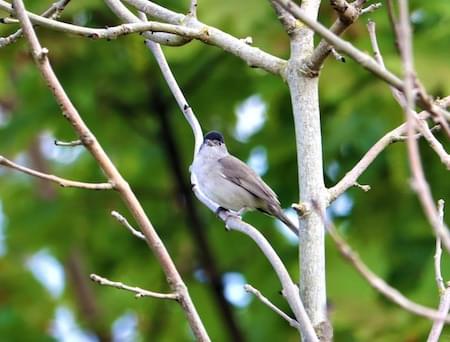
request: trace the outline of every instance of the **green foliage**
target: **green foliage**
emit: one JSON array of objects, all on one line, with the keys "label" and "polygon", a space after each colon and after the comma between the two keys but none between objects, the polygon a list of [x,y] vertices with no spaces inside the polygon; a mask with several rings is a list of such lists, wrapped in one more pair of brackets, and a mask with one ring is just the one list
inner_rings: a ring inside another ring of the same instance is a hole
[{"label": "green foliage", "polygon": [[[49,333],[56,306],[70,306],[82,327],[98,333],[108,331],[117,318],[129,310],[138,316],[139,341],[186,341],[192,339],[182,311],[175,303],[148,299],[135,300],[132,294],[88,283],[88,274],[96,273],[118,281],[166,293],[168,287],[159,265],[144,243],[132,237],[109,214],[114,209],[130,218],[117,193],[66,189],[8,170],[0,169],[0,199],[5,217],[6,253],[0,257],[0,336],[7,336],[9,341],[52,341]],[[91,41],[39,28],[38,34],[64,87],[83,117],[136,193],[183,275],[202,318],[214,341],[230,341],[208,283],[200,281],[193,275],[201,266],[197,243],[190,232],[185,205],[170,166],[170,156],[164,144],[161,115],[166,118],[178,149],[185,182],[189,182],[188,168],[192,158],[193,138],[189,127],[176,105],[151,55],[138,35],[122,37],[112,41]],[[248,67],[240,60],[216,48],[195,41],[181,48],[163,48],[176,77],[205,130],[215,129],[223,131],[230,150],[245,161],[254,146],[264,146],[270,168],[264,178],[278,194],[285,208],[298,199],[294,130],[288,88],[276,77]],[[354,205],[351,213],[336,220],[339,228],[372,269],[413,300],[435,307],[438,299],[433,272],[434,239],[417,199],[409,184],[410,173],[404,144],[398,143],[387,148],[361,177],[361,183],[372,185],[369,194],[352,188],[347,192]],[[33,167],[45,167],[61,177],[92,182],[105,180],[89,153],[83,152],[72,162],[64,163],[40,153],[38,162],[30,157],[43,132],[59,140],[77,139],[32,63],[25,41],[0,49],[0,104],[7,116],[5,123],[0,120],[0,154]],[[330,58],[323,69],[320,84],[325,170],[334,164],[338,166],[335,173],[326,172],[326,182],[329,187],[342,177],[381,136],[405,120],[402,111],[394,101],[387,86],[349,59],[344,65]],[[327,241],[327,276],[330,311],[337,341],[419,341],[425,338],[431,325],[427,320],[406,313],[373,291],[337,253],[333,244]],[[413,1],[415,62],[419,77],[432,94],[442,96],[450,94],[448,57],[450,53],[450,5],[444,1]],[[199,2],[199,16],[202,21],[241,38],[252,36],[256,46],[283,58],[289,56],[289,42],[267,1],[203,1]],[[226,232],[221,222],[199,203],[195,201],[211,249],[222,272],[239,272],[283,310],[290,311],[279,293],[280,285],[270,266],[253,243],[243,235]],[[241,329],[249,341],[297,341],[296,331],[255,299],[247,307],[233,309]],[[66,268],[66,286],[62,298],[53,298],[34,278],[24,264],[30,256],[42,249],[49,250]],[[236,122],[235,108],[252,94],[259,94],[268,106],[267,121],[263,128],[243,144],[232,137]],[[119,22],[100,1],[72,1],[61,19],[95,27],[111,26]],[[298,278],[298,250],[275,229],[271,218],[256,213],[245,216],[265,233],[280,254],[294,278]],[[427,145],[421,142],[422,158],[434,196],[449,201],[450,179],[447,172]],[[399,74],[401,68],[385,9],[369,15],[376,22],[380,46],[388,67]],[[370,52],[365,16],[343,36],[360,48]],[[94,320],[87,316],[77,291],[83,284],[89,286],[99,313]],[[81,281],[74,281],[67,266],[74,253],[83,266]],[[177,11],[186,11],[188,1],[173,0],[160,3]],[[328,4],[323,2],[320,20],[329,25],[334,18]],[[43,11],[50,2],[30,2],[31,10]],[[4,36],[16,30],[17,25],[1,25],[0,35]],[[51,153],[71,148],[50,146]],[[448,268],[443,267],[444,277],[449,278]],[[448,265],[449,258],[445,255],[442,265]]]}]

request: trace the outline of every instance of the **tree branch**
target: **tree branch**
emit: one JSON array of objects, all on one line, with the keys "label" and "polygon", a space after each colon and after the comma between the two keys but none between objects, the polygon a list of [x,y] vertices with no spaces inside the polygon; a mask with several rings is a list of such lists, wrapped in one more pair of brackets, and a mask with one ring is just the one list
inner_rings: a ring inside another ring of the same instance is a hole
[{"label": "tree branch", "polygon": [[240,232],[248,236],[255,242],[271,264],[282,286],[282,292],[293,312],[299,324],[297,327],[305,341],[319,341],[301,300],[299,295],[298,288],[291,279],[283,263],[273,248],[263,235],[255,228],[243,221],[237,216],[227,211],[220,210],[218,215],[225,223],[227,229]]},{"label": "tree branch", "polygon": [[126,2],[142,12],[146,13],[150,16],[171,24],[180,25],[181,23],[185,26],[203,32],[207,38],[203,41],[207,44],[214,45],[242,59],[251,67],[260,68],[274,74],[280,74],[283,78],[286,61],[261,50],[258,48],[248,45],[245,40],[237,38],[216,28],[206,25],[194,18],[190,18],[184,15],[169,10],[146,0],[126,0]]},{"label": "tree branch", "polygon": [[[59,17],[64,9],[68,4],[71,0],[59,0],[51,5],[46,11],[41,14],[42,17],[50,18],[55,19],[59,18]],[[0,37],[0,48],[4,47],[11,44],[15,42],[22,37],[22,29],[18,29],[16,32],[6,37]]]},{"label": "tree branch", "polygon": [[[433,325],[428,337],[427,342],[438,342],[442,331],[443,327],[445,321],[443,319],[439,319],[434,321]],[[438,311],[441,315],[441,317],[445,317],[448,313],[450,308],[450,287],[447,287],[444,292],[441,296],[441,298]]]},{"label": "tree branch", "polygon": [[[340,51],[345,53],[357,62],[363,67],[371,72],[376,76],[401,91],[404,92],[404,82],[394,74],[381,67],[375,60],[335,34],[318,22],[308,17],[308,16],[303,10],[290,0],[273,0],[280,4],[284,8],[294,15],[298,19],[302,21],[307,26],[322,37],[335,48]],[[427,96],[419,91],[419,96],[415,97],[414,99],[421,108],[430,112],[438,120],[442,120],[441,117],[445,117],[448,121],[450,117],[450,113],[439,106]],[[308,71],[303,65],[303,72],[308,75]],[[445,127],[447,124],[441,124]]]},{"label": "tree branch", "polygon": [[[382,68],[369,56],[356,48],[348,42],[342,39],[337,35],[329,30],[317,21],[308,17],[304,11],[293,2],[290,0],[273,0],[280,4],[284,8],[292,14],[315,32],[325,39],[330,44],[339,51],[344,52],[365,68],[370,71],[378,77],[398,89],[403,90],[403,82],[398,77]],[[306,69],[305,73],[308,74]]]},{"label": "tree branch", "polygon": [[66,142],[62,141],[54,140],[54,144],[57,146],[67,147],[71,147],[76,146],[83,145],[82,141],[81,140],[77,140]]},{"label": "tree branch", "polygon": [[122,176],[84,122],[68,97],[53,71],[47,56],[48,50],[42,48],[38,40],[24,7],[22,0],[14,0],[13,4],[18,18],[24,31],[24,34],[30,45],[31,51],[38,68],[56,99],[66,117],[72,125],[82,141],[97,161],[99,165],[108,178],[112,180],[122,199],[129,209],[145,236],[148,244],[155,254],[165,273],[168,282],[173,291],[179,295],[179,303],[181,304],[194,335],[200,341],[210,341],[209,337],[190,297],[187,288],[161,240],[154,229],[149,219],[146,215],[140,203],[131,189],[129,185]]},{"label": "tree branch", "polygon": [[[436,240],[436,249],[434,257],[435,278],[439,292],[442,295],[446,288],[442,275],[441,270],[441,259],[442,251],[441,244],[441,240],[437,235]],[[438,210],[440,219],[442,226],[444,223],[444,208],[445,202],[441,198],[438,202]]]},{"label": "tree branch", "polygon": [[62,187],[70,187],[86,189],[91,190],[107,190],[114,189],[113,183],[89,183],[74,181],[62,178],[57,176],[44,173],[35,170],[19,165],[4,157],[0,155],[0,165],[14,169],[21,172],[35,177],[53,182],[58,184]]},{"label": "tree branch", "polygon": [[167,294],[156,292],[145,290],[138,287],[134,287],[126,285],[120,282],[114,282],[102,277],[95,274],[91,274],[90,277],[91,280],[99,284],[104,286],[108,286],[128,291],[135,293],[135,298],[150,297],[160,299],[180,300],[180,295],[176,293],[167,293]]},{"label": "tree branch", "polygon": [[260,291],[253,287],[249,284],[245,284],[244,287],[245,291],[251,293],[259,299],[262,303],[266,305],[273,311],[279,315],[288,322],[291,326],[296,328],[299,329],[299,323],[294,319],[289,316],[276,306],[260,292]]},{"label": "tree branch", "polygon": [[275,1],[271,0],[270,1],[270,3],[274,9],[276,14],[279,20],[283,26],[287,34],[291,36],[298,27],[297,24],[297,21],[294,16],[287,11],[277,3]]},{"label": "tree branch", "polygon": [[[130,23],[117,26],[106,29],[100,29],[88,28],[60,22],[42,17],[28,12],[27,14],[34,23],[51,29],[74,34],[95,39],[114,39],[121,35],[137,32],[141,32],[150,31],[144,35],[148,39],[155,40],[155,34],[150,32],[161,32],[172,33],[185,38],[193,39],[197,39],[207,44],[216,46],[244,60],[249,66],[263,69],[270,73],[283,75],[285,65],[286,61],[247,44],[245,40],[239,39],[215,28],[206,25],[193,18],[188,18],[180,13],[181,19],[176,20],[177,24],[172,24],[173,20],[168,24],[156,22],[137,22],[138,18],[133,15],[135,19],[131,20],[127,19]],[[13,13],[10,3],[0,0],[0,8],[10,13]],[[168,45],[170,43],[165,35],[162,41],[157,42]],[[147,9],[146,2],[139,2],[139,9],[143,8]],[[172,46],[178,44],[181,42],[173,42]],[[183,25],[179,24],[183,21]]]},{"label": "tree branch", "polygon": [[126,218],[116,211],[112,211],[111,214],[114,218],[128,230],[136,237],[140,239],[145,240],[146,239],[144,235],[145,234],[143,234],[131,226],[131,225],[126,219]]},{"label": "tree branch", "polygon": [[[447,153],[442,145],[432,133],[425,120],[420,120],[414,110],[412,113],[415,123],[430,146],[436,153],[448,170],[450,170],[450,155]],[[376,28],[375,22],[370,21],[367,25],[368,30],[373,50],[374,50],[374,56],[376,60],[381,67],[385,68],[383,58],[379,48],[375,32]],[[405,107],[406,101],[404,95],[398,90],[391,86],[390,89],[395,100],[399,103],[401,107]],[[448,124],[442,116],[435,111],[434,116],[439,120],[436,120],[446,132],[449,132]],[[429,110],[427,111],[433,114],[433,110]],[[429,107],[437,106],[429,104]]]},{"label": "tree branch", "polygon": [[[338,18],[332,25],[329,30],[337,36],[341,35],[344,32],[357,20],[362,13],[362,7],[365,1],[356,1],[349,3],[344,0],[330,0],[331,4],[337,13],[338,14]],[[332,51],[333,45],[326,40],[322,39],[309,58],[305,62],[305,67],[311,74],[311,76],[317,76],[325,60]],[[372,10],[377,8],[380,6],[373,6]]]},{"label": "tree branch", "polygon": [[417,194],[425,214],[432,226],[436,236],[441,238],[442,242],[447,250],[450,251],[450,234],[447,228],[440,223],[438,212],[433,199],[429,185],[426,180],[421,162],[419,149],[416,139],[413,138],[416,128],[416,123],[414,117],[414,96],[413,92],[414,88],[415,73],[413,63],[411,32],[409,20],[408,0],[399,0],[400,18],[398,34],[398,39],[400,43],[400,48],[404,71],[404,88],[405,104],[404,108],[406,119],[408,156],[410,161],[410,166],[413,178],[413,189]]},{"label": "tree branch", "polygon": [[[353,186],[357,186],[357,180],[361,175],[372,163],[383,150],[388,146],[393,143],[407,140],[406,136],[407,132],[406,123],[401,125],[385,134],[382,138],[375,143],[349,172],[334,186],[328,189],[328,194],[327,205],[331,204],[336,198]],[[425,111],[418,114],[418,118],[420,121],[424,121],[429,117],[429,113]],[[422,132],[414,136],[415,139],[422,137]]]},{"label": "tree branch", "polygon": [[[321,214],[326,226],[328,232],[342,256],[346,259],[369,284],[372,287],[391,301],[411,313],[428,318],[432,320],[443,320],[448,323],[450,323],[450,317],[446,313],[443,315],[439,312],[428,307],[416,303],[407,298],[396,289],[392,287],[370,270],[367,265],[363,262],[359,256],[345,240],[340,235],[332,222],[327,222],[323,210]],[[316,212],[319,208],[315,205],[314,205]]]}]

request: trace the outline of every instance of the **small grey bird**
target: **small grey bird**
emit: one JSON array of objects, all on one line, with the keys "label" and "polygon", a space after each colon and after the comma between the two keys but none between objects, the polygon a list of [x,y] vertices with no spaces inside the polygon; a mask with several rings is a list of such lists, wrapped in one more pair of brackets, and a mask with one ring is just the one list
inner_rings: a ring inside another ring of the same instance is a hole
[{"label": "small grey bird", "polygon": [[298,229],[283,212],[276,194],[256,173],[253,169],[237,158],[229,154],[225,144],[224,139],[221,133],[214,131],[205,134],[204,141],[194,159],[191,170],[195,176],[200,190],[212,201],[221,207],[241,214],[246,211],[256,209],[277,218],[284,223],[298,236]]}]

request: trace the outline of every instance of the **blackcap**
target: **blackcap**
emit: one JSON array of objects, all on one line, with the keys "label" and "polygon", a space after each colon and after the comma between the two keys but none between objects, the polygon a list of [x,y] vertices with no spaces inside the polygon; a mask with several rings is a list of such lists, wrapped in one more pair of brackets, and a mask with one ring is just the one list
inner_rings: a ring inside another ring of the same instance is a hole
[{"label": "blackcap", "polygon": [[276,194],[256,173],[253,169],[237,158],[228,153],[222,134],[216,131],[211,131],[205,135],[204,140],[197,154],[195,155],[191,170],[196,178],[197,184],[202,193],[219,206],[225,209],[237,212],[239,215],[246,211],[255,209],[277,218],[286,225],[298,236],[298,229],[283,212]]}]

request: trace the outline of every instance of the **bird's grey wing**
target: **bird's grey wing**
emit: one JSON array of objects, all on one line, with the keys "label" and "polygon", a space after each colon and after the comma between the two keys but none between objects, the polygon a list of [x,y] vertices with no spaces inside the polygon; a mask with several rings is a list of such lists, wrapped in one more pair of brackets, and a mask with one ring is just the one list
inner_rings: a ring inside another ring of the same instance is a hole
[{"label": "bird's grey wing", "polygon": [[279,205],[279,202],[276,194],[272,190],[256,173],[253,169],[234,156],[229,155],[218,160],[218,161],[221,166],[221,172],[226,179],[243,188],[258,198],[260,198],[270,203],[274,201]]}]

